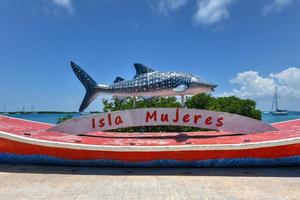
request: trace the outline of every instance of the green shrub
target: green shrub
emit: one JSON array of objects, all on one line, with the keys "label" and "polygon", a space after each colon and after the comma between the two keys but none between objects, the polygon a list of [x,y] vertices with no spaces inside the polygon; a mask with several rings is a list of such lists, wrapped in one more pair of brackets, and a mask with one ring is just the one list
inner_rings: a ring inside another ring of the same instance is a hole
[{"label": "green shrub", "polygon": [[202,109],[218,111],[232,113],[241,115],[260,120],[262,116],[262,114],[260,110],[256,109],[256,102],[250,99],[242,99],[235,96],[223,97],[219,97],[215,98],[208,94],[199,94],[188,98],[185,103],[187,107],[187,108],[191,108]]},{"label": "green shrub", "polygon": [[57,123],[58,124],[64,121],[72,119],[74,117],[70,114],[68,114],[62,117],[59,117]]}]

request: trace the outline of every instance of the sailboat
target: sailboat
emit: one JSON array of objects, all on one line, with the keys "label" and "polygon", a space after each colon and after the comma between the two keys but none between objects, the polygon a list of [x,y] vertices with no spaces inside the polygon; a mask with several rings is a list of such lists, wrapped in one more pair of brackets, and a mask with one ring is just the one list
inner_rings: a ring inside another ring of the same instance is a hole
[{"label": "sailboat", "polygon": [[282,110],[278,108],[278,96],[277,87],[276,85],[275,92],[272,105],[271,112],[272,115],[288,115],[288,111],[286,110]]}]

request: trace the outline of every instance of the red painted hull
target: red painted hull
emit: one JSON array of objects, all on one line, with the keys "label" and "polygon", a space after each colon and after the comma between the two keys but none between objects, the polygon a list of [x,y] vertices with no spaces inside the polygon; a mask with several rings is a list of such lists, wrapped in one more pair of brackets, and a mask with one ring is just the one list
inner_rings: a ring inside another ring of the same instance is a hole
[{"label": "red painted hull", "polygon": [[[93,161],[99,165],[106,161],[110,161],[107,163],[128,163],[133,164],[157,162],[161,164],[165,161],[171,165],[181,163],[193,164],[210,161],[211,162],[218,162],[220,166],[227,166],[228,162],[234,162],[237,166],[246,165],[260,165],[261,161],[276,165],[276,160],[288,165],[289,163],[300,164],[300,120],[296,120],[273,124],[279,131],[246,135],[231,135],[231,133],[206,132],[188,133],[149,133],[145,134],[113,133],[102,132],[90,133],[86,136],[75,136],[62,133],[53,133],[45,131],[53,125],[0,116],[0,160],[10,162],[9,158],[18,159],[22,157],[22,162],[27,162],[25,158],[30,161],[34,160],[35,162],[48,164],[63,163],[75,164],[82,161],[82,165],[87,160],[87,165]],[[226,134],[229,136],[222,136],[219,134]],[[47,162],[48,158],[52,162]]]}]

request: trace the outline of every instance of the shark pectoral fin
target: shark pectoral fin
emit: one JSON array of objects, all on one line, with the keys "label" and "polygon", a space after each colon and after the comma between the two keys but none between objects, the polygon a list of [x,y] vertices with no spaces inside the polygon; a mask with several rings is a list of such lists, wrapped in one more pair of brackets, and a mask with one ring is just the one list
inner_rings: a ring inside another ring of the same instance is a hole
[{"label": "shark pectoral fin", "polygon": [[179,93],[185,92],[188,88],[188,86],[186,85],[180,85],[173,89],[174,92]]},{"label": "shark pectoral fin", "polygon": [[150,100],[154,98],[151,96],[138,96],[144,100]]}]

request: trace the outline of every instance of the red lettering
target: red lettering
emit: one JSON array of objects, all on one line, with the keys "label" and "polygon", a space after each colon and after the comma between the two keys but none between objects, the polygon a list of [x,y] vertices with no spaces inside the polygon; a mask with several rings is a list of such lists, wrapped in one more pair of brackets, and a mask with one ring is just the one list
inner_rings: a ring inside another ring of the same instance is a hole
[{"label": "red lettering", "polygon": [[179,120],[179,109],[177,107],[176,112],[176,116],[173,120],[173,122],[178,122]]},{"label": "red lettering", "polygon": [[95,128],[95,120],[96,119],[92,118],[92,128]]},{"label": "red lettering", "polygon": [[108,123],[110,127],[112,125],[111,114],[110,112],[108,115]]},{"label": "red lettering", "polygon": [[200,115],[195,115],[194,118],[194,122],[195,124],[199,121],[202,116]]},{"label": "red lettering", "polygon": [[118,125],[123,123],[123,121],[121,117],[119,116],[118,115],[115,119],[115,124]]},{"label": "red lettering", "polygon": [[183,121],[184,123],[188,123],[190,120],[190,115],[189,114],[185,114],[183,117]]},{"label": "red lettering", "polygon": [[223,120],[224,118],[223,117],[219,117],[217,120],[217,122],[216,126],[220,127],[223,126]]},{"label": "red lettering", "polygon": [[161,114],[161,121],[164,122],[168,122],[169,121],[168,116],[168,114]]},{"label": "red lettering", "polygon": [[205,121],[205,124],[208,125],[212,124],[212,117],[207,117]]},{"label": "red lettering", "polygon": [[146,115],[146,122],[150,122],[148,121],[151,120],[153,117],[155,122],[156,120],[157,122],[157,111],[154,111],[151,115],[150,112],[147,112]]},{"label": "red lettering", "polygon": [[105,122],[104,124],[105,118],[104,120],[103,118],[99,120],[99,127],[101,128],[105,126]]}]

